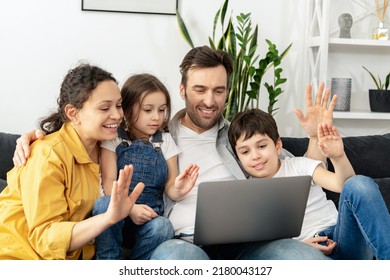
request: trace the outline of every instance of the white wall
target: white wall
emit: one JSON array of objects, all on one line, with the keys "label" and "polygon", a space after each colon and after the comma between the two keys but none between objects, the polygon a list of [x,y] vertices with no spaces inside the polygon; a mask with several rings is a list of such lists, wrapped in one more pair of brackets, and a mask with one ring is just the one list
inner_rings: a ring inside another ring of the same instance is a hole
[{"label": "white wall", "polygon": [[[30,130],[36,127],[38,118],[46,115],[55,108],[61,82],[68,69],[76,65],[79,60],[85,60],[96,64],[112,72],[121,83],[131,74],[141,72],[149,72],[160,78],[167,86],[171,93],[175,112],[185,105],[178,95],[178,86],[180,81],[179,64],[189,49],[179,33],[175,16],[122,13],[81,11],[81,0],[20,0],[18,1],[2,1],[0,15],[0,131],[22,133]],[[235,16],[240,12],[251,12],[253,23],[259,25],[259,39],[261,54],[267,50],[263,39],[267,38],[276,43],[280,50],[293,41],[293,47],[283,63],[285,74],[288,78],[284,93],[277,104],[280,109],[276,116],[282,136],[299,136],[304,135],[292,111],[296,107],[304,108],[303,56],[303,46],[305,31],[306,0],[287,1],[279,0],[258,1],[248,0],[231,0],[229,6]],[[207,36],[211,33],[213,20],[215,13],[223,1],[195,0],[179,0],[179,9],[189,28],[195,45],[208,45]],[[268,102],[264,102],[264,109]]]}]

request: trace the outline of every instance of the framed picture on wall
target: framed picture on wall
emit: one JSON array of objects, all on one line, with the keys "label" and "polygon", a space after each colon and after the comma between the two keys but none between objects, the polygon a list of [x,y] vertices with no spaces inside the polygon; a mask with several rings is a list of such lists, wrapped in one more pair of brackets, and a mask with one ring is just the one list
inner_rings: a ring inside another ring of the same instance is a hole
[{"label": "framed picture on wall", "polygon": [[176,15],[176,11],[178,7],[178,0],[82,0],[82,11],[96,11],[115,12],[138,13],[156,14],[171,15]]}]

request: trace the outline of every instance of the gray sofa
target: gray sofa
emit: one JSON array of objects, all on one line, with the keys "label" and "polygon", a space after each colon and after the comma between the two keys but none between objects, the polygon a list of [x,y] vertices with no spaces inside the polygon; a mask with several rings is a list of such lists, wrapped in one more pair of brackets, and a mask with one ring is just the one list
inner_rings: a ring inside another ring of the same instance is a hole
[{"label": "gray sofa", "polygon": [[[352,164],[356,173],[372,177],[378,184],[389,210],[390,208],[390,133],[383,135],[364,136],[354,137],[346,137],[343,139],[346,153]],[[18,136],[20,135],[0,132],[0,192],[6,185],[6,174],[13,166],[12,158]],[[282,137],[283,147],[285,148],[296,156],[300,156],[304,154],[306,150],[308,142],[307,138]],[[337,207],[339,195],[335,193],[327,192],[328,198],[333,200]],[[329,169],[334,170],[331,163],[329,160]]]}]

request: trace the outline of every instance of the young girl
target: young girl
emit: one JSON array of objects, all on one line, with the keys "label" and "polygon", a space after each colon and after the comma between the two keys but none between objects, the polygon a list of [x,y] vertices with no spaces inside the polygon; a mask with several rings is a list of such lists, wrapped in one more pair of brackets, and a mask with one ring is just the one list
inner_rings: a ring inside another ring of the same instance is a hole
[{"label": "young girl", "polygon": [[[159,244],[166,240],[173,238],[174,233],[173,228],[169,220],[163,216],[164,212],[163,194],[164,190],[170,199],[176,201],[191,190],[194,185],[198,175],[198,165],[191,164],[178,176],[177,156],[180,152],[169,133],[165,132],[170,117],[171,105],[169,93],[165,86],[154,76],[147,74],[139,74],[131,77],[126,81],[121,90],[124,119],[118,131],[118,138],[113,141],[107,141],[102,143],[101,159],[103,192],[108,196],[111,192],[111,184],[117,177],[117,171],[126,165],[131,163],[134,167],[133,175],[129,190],[130,192],[138,182],[143,182],[145,187],[129,217],[108,229],[96,239],[97,248],[96,259],[122,259],[122,246],[131,248],[130,259],[149,259],[150,255]],[[107,205],[108,197],[103,197],[97,201],[94,208],[93,215],[105,212]]]}]

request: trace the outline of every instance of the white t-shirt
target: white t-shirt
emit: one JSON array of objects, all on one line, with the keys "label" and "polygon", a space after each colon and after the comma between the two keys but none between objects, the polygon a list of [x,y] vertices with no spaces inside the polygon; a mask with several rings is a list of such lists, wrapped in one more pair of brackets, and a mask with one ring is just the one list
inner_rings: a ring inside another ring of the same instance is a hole
[{"label": "white t-shirt", "polygon": [[[181,153],[181,151],[175,143],[172,137],[169,133],[162,133],[162,138],[163,142],[161,143],[152,143],[154,147],[160,147],[165,160],[167,160],[174,156],[175,156]],[[108,150],[115,152],[116,148],[124,141],[126,141],[130,146],[131,142],[130,140],[125,140],[119,137],[115,139],[110,141],[103,141],[100,146]]]},{"label": "white t-shirt", "polygon": [[[306,207],[304,219],[300,236],[295,238],[302,241],[311,237],[318,232],[330,226],[336,225],[338,213],[333,201],[327,199],[326,194],[320,186],[316,185],[312,182]],[[304,157],[287,158],[281,160],[281,166],[278,172],[273,177],[277,177],[295,176],[306,175],[312,176],[314,171],[319,164],[323,164],[322,162]]]},{"label": "white t-shirt", "polygon": [[[176,235],[182,233],[187,235],[192,235],[194,231],[197,193],[199,183],[207,181],[211,181],[234,180],[235,178],[231,172],[225,167],[223,162],[218,154],[216,147],[216,141],[218,133],[218,126],[215,126],[211,129],[199,134],[188,128],[180,124],[177,137],[177,144],[183,152],[179,156],[179,170],[183,170],[191,163],[197,164],[199,167],[199,174],[197,182],[192,190],[180,200],[176,202],[169,215],[169,218],[173,225]],[[192,241],[192,236],[191,236],[187,240]]]}]

